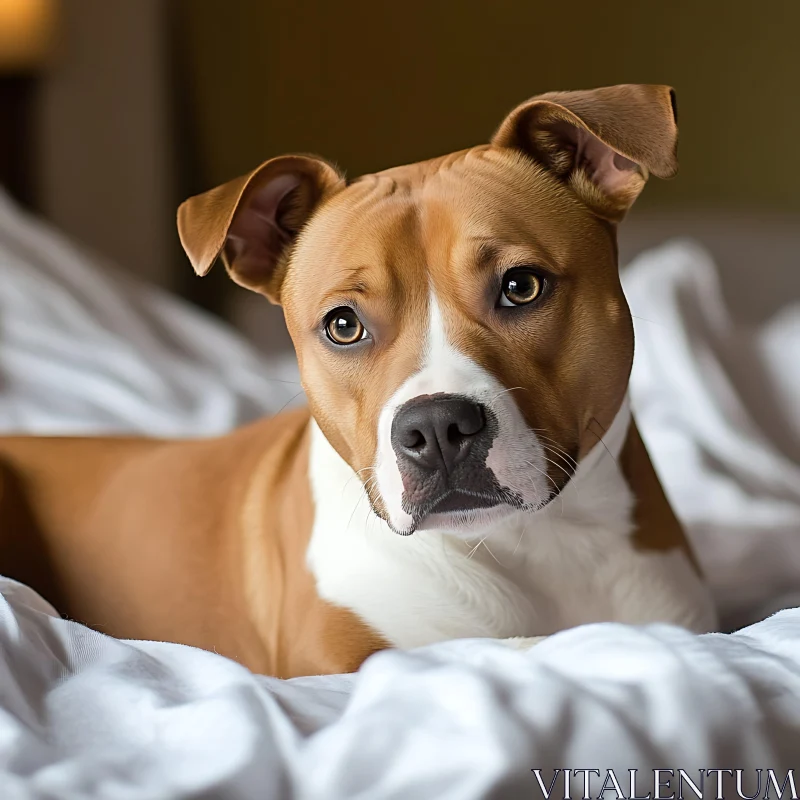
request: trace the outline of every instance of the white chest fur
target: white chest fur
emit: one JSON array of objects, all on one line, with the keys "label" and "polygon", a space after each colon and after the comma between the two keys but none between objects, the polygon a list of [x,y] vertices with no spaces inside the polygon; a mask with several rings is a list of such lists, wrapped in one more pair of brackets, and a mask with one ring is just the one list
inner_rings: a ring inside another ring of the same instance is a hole
[{"label": "white chest fur", "polygon": [[616,461],[626,434],[631,415],[626,401],[603,441],[585,458],[561,495],[538,513],[514,512],[470,542],[442,531],[419,531],[410,537],[399,536],[373,514],[360,481],[314,425],[309,474],[315,503],[315,520],[307,558],[322,597],[355,612],[396,646],[408,648],[452,638],[538,636],[587,622],[614,621],[634,623],[671,622],[699,631],[711,629],[715,621],[708,594],[682,551],[651,552],[635,550],[631,541],[633,497]]}]

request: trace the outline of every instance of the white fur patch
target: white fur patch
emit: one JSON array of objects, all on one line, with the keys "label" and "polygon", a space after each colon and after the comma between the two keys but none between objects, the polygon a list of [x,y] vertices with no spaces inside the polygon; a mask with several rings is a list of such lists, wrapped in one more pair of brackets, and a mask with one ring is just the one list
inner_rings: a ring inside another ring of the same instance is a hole
[{"label": "white fur patch", "polygon": [[[553,485],[547,474],[547,462],[543,448],[535,434],[526,424],[509,390],[480,366],[453,347],[448,340],[440,308],[435,295],[431,293],[429,304],[429,322],[421,368],[404,383],[386,403],[379,416],[376,464],[377,487],[386,507],[392,527],[400,533],[411,529],[412,517],[402,508],[403,483],[391,439],[392,424],[398,408],[417,396],[438,393],[456,394],[470,398],[490,409],[497,418],[499,429],[488,455],[486,464],[493,472],[499,484],[520,497],[527,506],[536,507],[545,504]],[[420,529],[436,529],[442,522],[435,514],[424,521]],[[478,515],[479,520],[484,517],[493,521],[499,514],[495,509]]]}]

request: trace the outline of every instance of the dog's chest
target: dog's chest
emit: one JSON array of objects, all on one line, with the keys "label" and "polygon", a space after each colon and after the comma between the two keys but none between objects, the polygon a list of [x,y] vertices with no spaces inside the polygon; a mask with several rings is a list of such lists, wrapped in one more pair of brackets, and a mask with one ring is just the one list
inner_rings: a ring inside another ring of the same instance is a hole
[{"label": "dog's chest", "polygon": [[[578,547],[575,557],[568,557],[555,542],[544,543],[541,529],[521,531],[523,539],[537,536],[541,549],[532,557],[520,547],[515,554],[503,532],[494,543],[494,534],[481,545],[446,540],[437,532],[427,541],[419,534],[403,544],[405,552],[392,546],[383,547],[362,537],[359,547],[321,545],[312,549],[310,561],[320,593],[330,601],[354,611],[396,646],[411,647],[454,638],[531,636],[542,635],[583,623],[615,618],[607,584],[592,557],[593,547]],[[326,526],[334,522],[329,516],[318,524]]]}]

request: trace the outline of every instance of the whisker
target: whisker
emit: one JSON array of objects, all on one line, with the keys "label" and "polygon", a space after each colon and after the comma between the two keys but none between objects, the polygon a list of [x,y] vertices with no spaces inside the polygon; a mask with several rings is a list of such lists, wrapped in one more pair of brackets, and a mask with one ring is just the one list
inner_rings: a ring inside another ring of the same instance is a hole
[{"label": "whisker", "polygon": [[362,493],[364,498],[367,500],[366,507],[368,511],[371,509],[371,505],[368,492],[367,487],[373,479],[372,477],[364,484],[362,484],[362,491],[357,498],[347,524],[346,530],[349,530],[351,523],[360,503],[362,502]]},{"label": "whisker", "polygon": [[[575,475],[575,469],[570,470],[566,470],[563,466],[554,462],[545,455],[545,460],[562,470],[570,481]],[[577,496],[580,500],[580,493],[577,481],[570,486],[573,486]],[[563,508],[563,489],[561,495],[562,510]]]},{"label": "whisker", "polygon": [[294,381],[265,376],[265,380],[275,383],[279,383],[298,386],[301,385],[301,381]]},{"label": "whisker", "polygon": [[353,472],[355,473],[350,476],[343,486],[342,495],[349,485],[350,482],[361,473],[370,470],[374,472],[376,471],[376,467],[369,466]]},{"label": "whisker", "polygon": [[536,465],[529,461],[524,461],[525,465],[537,470],[541,474],[545,476],[553,485],[557,493],[559,490],[558,486],[555,481],[547,472]]},{"label": "whisker", "polygon": [[[531,485],[532,490],[533,490],[535,494],[537,489],[533,476],[529,475],[526,475],[527,479],[528,478]],[[529,462],[525,462],[526,464]]]},{"label": "whisker", "polygon": [[[592,427],[587,427],[587,429],[591,434],[595,436],[602,445],[615,464],[618,464],[617,460],[611,452],[604,441],[602,437],[597,435],[591,428]],[[603,432],[603,435],[606,435],[608,431],[601,425],[597,419],[593,417],[591,420],[599,426]]]},{"label": "whisker", "polygon": [[360,495],[359,496],[354,504],[353,509],[350,516],[345,530],[349,530],[354,516],[360,504],[362,499]]},{"label": "whisker", "polygon": [[[562,471],[566,475],[570,477],[574,474],[574,470],[569,462],[566,462],[568,469],[560,463],[554,461],[545,454],[545,460]],[[546,446],[542,448],[545,452],[557,457],[564,458],[559,454],[554,452]]]},{"label": "whisker", "polygon": [[550,440],[543,438],[543,446],[551,451],[555,455],[562,457],[569,465],[576,469],[579,466],[577,460],[569,453]]},{"label": "whisker", "polygon": [[484,541],[486,537],[481,538],[477,544],[472,547],[467,556],[467,560],[471,559],[477,550]]},{"label": "whisker", "polygon": [[526,531],[524,523],[521,527],[521,533],[518,541],[512,553],[512,558],[514,558],[520,546],[522,540]]},{"label": "whisker", "polygon": [[554,487],[555,493],[560,499],[561,511],[563,517],[564,503],[563,496],[558,487],[556,483],[550,475],[547,472],[536,465],[528,461],[523,462],[529,466],[535,469],[543,475],[549,480],[550,480]]},{"label": "whisker", "polygon": [[647,322],[667,330],[671,330],[670,326],[653,320],[638,316],[638,315],[631,314],[632,318]]},{"label": "whisker", "polygon": [[370,490],[374,488],[377,484],[377,476],[373,476],[365,482],[364,487],[365,495],[367,501],[365,505],[366,511],[368,515],[373,511],[372,504],[370,497]]},{"label": "whisker", "polygon": [[497,563],[500,567],[506,568],[494,554],[485,542],[488,537],[484,537],[478,545],[482,544],[487,551]]},{"label": "whisker", "polygon": [[513,387],[505,389],[501,391],[492,398],[489,402],[490,407],[502,394],[509,393],[516,390],[523,390],[527,391],[526,387],[516,386],[518,387]]},{"label": "whisker", "polygon": [[367,496],[367,501],[365,504],[365,512],[364,525],[365,529],[368,527],[372,510],[368,495]]},{"label": "whisker", "polygon": [[574,458],[561,447],[557,441],[546,435],[544,435],[544,429],[536,428],[531,428],[537,434],[537,438],[541,439],[549,443],[552,448],[559,453],[564,456],[577,467],[578,463]]},{"label": "whisker", "polygon": [[299,396],[305,392],[301,389],[302,390],[298,392],[283,405],[279,410],[276,415],[281,413]]}]

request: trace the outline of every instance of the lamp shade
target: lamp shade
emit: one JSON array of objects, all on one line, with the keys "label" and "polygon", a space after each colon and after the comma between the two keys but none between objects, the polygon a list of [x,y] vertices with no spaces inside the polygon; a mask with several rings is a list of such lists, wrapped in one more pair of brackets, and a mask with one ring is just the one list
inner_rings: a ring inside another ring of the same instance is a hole
[{"label": "lamp shade", "polygon": [[25,71],[37,68],[44,64],[50,53],[53,42],[57,12],[57,0],[0,0],[0,71],[5,72]]}]

